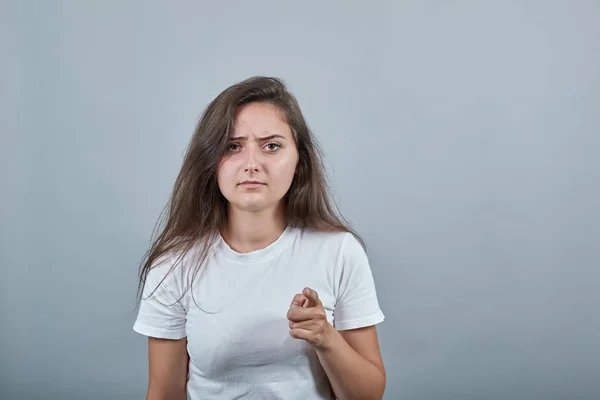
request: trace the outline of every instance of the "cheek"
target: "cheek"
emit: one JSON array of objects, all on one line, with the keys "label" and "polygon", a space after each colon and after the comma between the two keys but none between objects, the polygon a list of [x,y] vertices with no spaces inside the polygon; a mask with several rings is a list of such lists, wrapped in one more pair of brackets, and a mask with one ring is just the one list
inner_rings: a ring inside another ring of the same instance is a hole
[{"label": "cheek", "polygon": [[220,163],[217,169],[217,178],[219,186],[223,189],[227,190],[227,188],[231,183],[233,179],[234,175],[234,169],[232,163],[228,160]]},{"label": "cheek", "polygon": [[277,181],[279,183],[283,185],[288,185],[293,178],[297,163],[297,158],[293,157],[277,159],[271,166],[271,174]]}]

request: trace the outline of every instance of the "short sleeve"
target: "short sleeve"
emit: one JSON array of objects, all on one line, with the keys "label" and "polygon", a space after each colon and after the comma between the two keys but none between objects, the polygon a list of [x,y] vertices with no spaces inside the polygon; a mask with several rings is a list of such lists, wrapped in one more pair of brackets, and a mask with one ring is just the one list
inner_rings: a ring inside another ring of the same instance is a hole
[{"label": "short sleeve", "polygon": [[181,339],[186,337],[186,319],[187,311],[184,305],[183,296],[184,292],[181,278],[180,265],[172,269],[173,263],[166,262],[150,269],[146,279],[137,317],[132,330],[146,336],[167,339]]},{"label": "short sleeve", "polygon": [[374,325],[382,322],[385,318],[379,304],[372,272],[369,261],[365,252],[359,241],[352,234],[347,234],[342,244],[341,255],[338,260],[341,265],[337,265],[336,282],[337,287],[336,304],[334,310],[334,327],[338,330],[349,330]]}]

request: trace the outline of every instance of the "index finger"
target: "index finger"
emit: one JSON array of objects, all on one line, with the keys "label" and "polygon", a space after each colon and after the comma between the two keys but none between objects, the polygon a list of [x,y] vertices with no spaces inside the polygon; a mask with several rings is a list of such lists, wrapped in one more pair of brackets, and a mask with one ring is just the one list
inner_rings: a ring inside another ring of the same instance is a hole
[{"label": "index finger", "polygon": [[304,304],[304,307],[313,307],[317,306],[321,304],[318,294],[315,290],[308,287],[307,287],[303,289],[303,293],[307,298],[308,302],[307,300]]}]

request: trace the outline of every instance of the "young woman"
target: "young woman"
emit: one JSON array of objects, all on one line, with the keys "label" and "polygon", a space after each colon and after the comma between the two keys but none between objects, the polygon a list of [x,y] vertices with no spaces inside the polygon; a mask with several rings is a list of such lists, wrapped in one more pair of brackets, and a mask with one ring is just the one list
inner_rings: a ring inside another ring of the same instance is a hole
[{"label": "young woman", "polygon": [[335,213],[329,198],[321,156],[296,100],[279,78],[254,77],[227,88],[210,103],[201,118],[191,141],[166,212],[164,226],[145,257],[140,276],[141,303],[133,330],[149,337],[149,382],[147,399],[238,399],[381,399],[385,388],[385,374],[375,325],[385,320],[378,301],[371,269],[360,237]]}]

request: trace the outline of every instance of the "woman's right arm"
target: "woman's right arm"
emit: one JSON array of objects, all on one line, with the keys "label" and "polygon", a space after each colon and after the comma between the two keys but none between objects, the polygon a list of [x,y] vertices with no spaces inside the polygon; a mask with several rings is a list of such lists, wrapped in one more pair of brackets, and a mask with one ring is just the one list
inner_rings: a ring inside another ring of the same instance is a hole
[{"label": "woman's right arm", "polygon": [[188,359],[187,346],[187,338],[177,340],[149,337],[148,344],[149,366],[149,375],[148,390],[146,400],[186,400],[187,398]]}]

